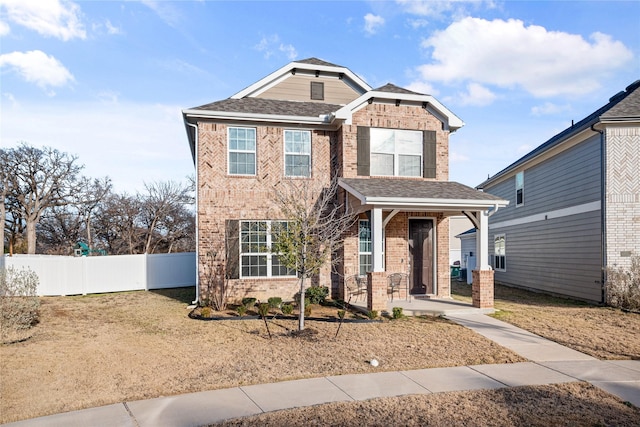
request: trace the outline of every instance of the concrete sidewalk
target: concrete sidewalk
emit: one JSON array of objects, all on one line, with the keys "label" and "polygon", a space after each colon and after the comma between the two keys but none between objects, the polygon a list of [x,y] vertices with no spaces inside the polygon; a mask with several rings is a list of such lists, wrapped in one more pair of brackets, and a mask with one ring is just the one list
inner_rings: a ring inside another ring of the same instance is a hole
[{"label": "concrete sidewalk", "polygon": [[470,328],[503,346],[509,348],[531,361],[523,363],[467,366],[325,377],[240,387],[123,403],[44,417],[9,424],[5,426],[35,427],[46,426],[87,426],[176,427],[199,426],[230,419],[284,409],[334,402],[367,400],[371,398],[507,387],[527,385],[539,385],[578,381],[586,381],[617,396],[622,400],[640,407],[640,361],[601,361],[549,341],[516,327],[481,314],[461,314],[446,316],[451,320]]}]

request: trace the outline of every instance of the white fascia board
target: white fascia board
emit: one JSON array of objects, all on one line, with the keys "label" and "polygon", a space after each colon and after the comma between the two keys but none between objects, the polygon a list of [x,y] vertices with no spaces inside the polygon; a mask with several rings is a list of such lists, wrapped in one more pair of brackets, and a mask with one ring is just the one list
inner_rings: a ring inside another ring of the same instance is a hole
[{"label": "white fascia board", "polygon": [[330,124],[333,120],[333,115],[329,114],[316,117],[308,116],[271,115],[264,114],[248,113],[239,114],[234,112],[208,111],[206,110],[183,110],[183,116],[191,118],[222,119],[223,120],[237,120],[263,122],[277,122],[303,124]]},{"label": "white fascia board", "polygon": [[425,207],[432,208],[461,210],[486,209],[491,208],[496,206],[501,207],[507,206],[509,202],[505,200],[451,199],[433,199],[405,198],[395,197],[391,198],[383,197],[364,197],[365,204],[387,207],[402,207],[406,208]]},{"label": "white fascia board", "polygon": [[394,101],[396,100],[420,103],[426,102],[428,106],[447,119],[447,125],[452,129],[458,129],[464,126],[464,122],[433,97],[429,95],[407,94],[375,91],[369,91],[343,107],[336,112],[336,118],[345,120],[350,125],[351,119],[353,113],[367,105],[370,98],[382,100]]},{"label": "white fascia board", "polygon": [[347,68],[341,67],[334,67],[322,65],[316,65],[304,63],[292,62],[272,73],[262,79],[230,97],[233,99],[240,99],[248,96],[252,97],[256,96],[279,83],[289,77],[294,68],[298,70],[321,71],[339,74],[341,73],[353,81],[365,91],[371,90],[371,87],[363,80]]}]

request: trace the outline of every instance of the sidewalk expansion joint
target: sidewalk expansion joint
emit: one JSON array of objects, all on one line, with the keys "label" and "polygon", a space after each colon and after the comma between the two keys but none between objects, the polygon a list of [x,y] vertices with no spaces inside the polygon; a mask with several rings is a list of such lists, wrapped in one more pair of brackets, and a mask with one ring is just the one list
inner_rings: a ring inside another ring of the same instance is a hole
[{"label": "sidewalk expansion joint", "polygon": [[136,427],[140,427],[140,425],[137,420],[135,416],[128,406],[127,402],[123,402],[122,404],[129,415],[131,419]]}]

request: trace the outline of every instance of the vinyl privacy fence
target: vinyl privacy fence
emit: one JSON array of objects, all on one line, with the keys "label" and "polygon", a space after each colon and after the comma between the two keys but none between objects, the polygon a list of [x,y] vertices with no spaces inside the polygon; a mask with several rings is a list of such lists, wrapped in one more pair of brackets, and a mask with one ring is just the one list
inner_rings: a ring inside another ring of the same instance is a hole
[{"label": "vinyl privacy fence", "polygon": [[196,286],[196,253],[189,253],[124,255],[82,257],[38,255],[15,255],[11,257],[0,257],[0,268],[19,268],[28,267],[39,276],[37,295],[42,296],[70,295],[140,290],[146,290],[179,287]]}]

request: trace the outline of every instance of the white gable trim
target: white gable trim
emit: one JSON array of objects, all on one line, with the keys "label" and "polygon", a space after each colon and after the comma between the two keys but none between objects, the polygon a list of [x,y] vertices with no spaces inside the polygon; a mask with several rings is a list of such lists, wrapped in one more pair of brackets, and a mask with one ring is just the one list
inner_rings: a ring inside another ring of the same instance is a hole
[{"label": "white gable trim", "polygon": [[289,77],[293,69],[309,71],[317,71],[335,74],[337,75],[342,74],[347,78],[354,82],[356,86],[350,85],[361,92],[371,91],[371,87],[363,80],[347,68],[322,65],[317,65],[305,63],[292,62],[272,73],[262,79],[230,97],[233,99],[239,99],[247,97],[255,97]]}]

